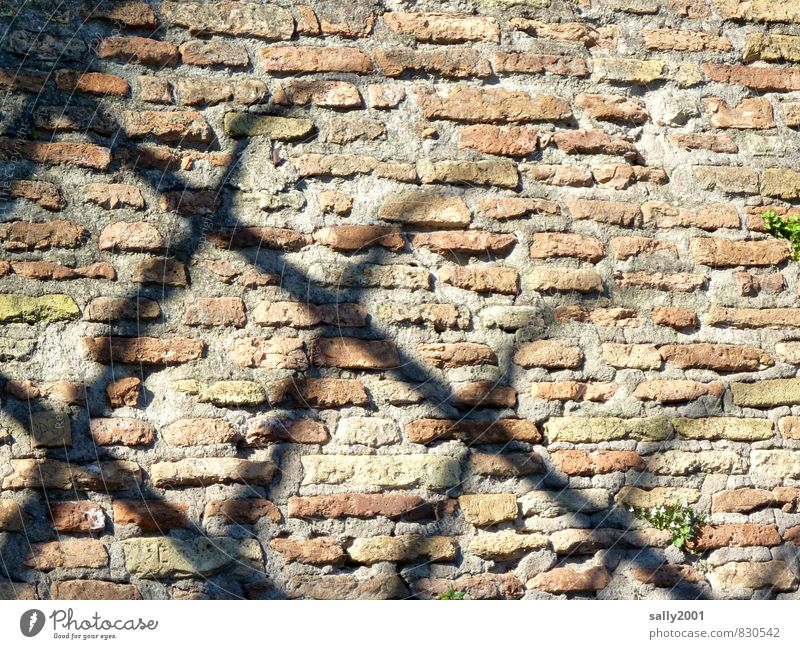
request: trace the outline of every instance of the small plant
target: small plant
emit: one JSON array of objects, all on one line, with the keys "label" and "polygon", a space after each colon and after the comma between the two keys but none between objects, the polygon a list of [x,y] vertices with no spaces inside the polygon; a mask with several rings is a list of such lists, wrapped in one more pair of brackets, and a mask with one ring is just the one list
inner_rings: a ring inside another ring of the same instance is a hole
[{"label": "small plant", "polygon": [[789,216],[784,219],[773,210],[769,210],[761,215],[762,220],[768,233],[777,238],[785,239],[789,242],[789,246],[792,254],[792,259],[796,261],[800,260],[800,215]]},{"label": "small plant", "polygon": [[465,592],[456,590],[450,586],[447,591],[443,593],[438,596],[438,600],[464,600]]},{"label": "small plant", "polygon": [[658,529],[671,531],[672,537],[672,544],[677,547],[685,549],[694,555],[693,550],[688,546],[694,541],[698,531],[698,527],[706,521],[705,514],[697,512],[686,504],[687,503],[677,504],[657,505],[650,508],[629,508],[636,516],[645,520]]}]

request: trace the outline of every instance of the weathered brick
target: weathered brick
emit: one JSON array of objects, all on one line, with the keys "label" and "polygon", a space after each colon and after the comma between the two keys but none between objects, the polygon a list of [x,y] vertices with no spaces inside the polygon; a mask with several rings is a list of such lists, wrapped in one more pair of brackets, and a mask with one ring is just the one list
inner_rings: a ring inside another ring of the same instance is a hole
[{"label": "weathered brick", "polygon": [[184,313],[183,323],[190,326],[204,326],[208,327],[219,326],[226,326],[243,327],[246,322],[245,309],[243,299],[236,297],[220,297],[218,298],[196,298],[189,303]]},{"label": "weathered brick", "polygon": [[738,153],[739,149],[734,140],[729,135],[705,134],[693,134],[671,133],[667,135],[667,140],[671,143],[686,150],[704,149],[718,153]]},{"label": "weathered brick", "polygon": [[777,327],[800,327],[800,309],[786,308],[730,308],[712,305],[705,315],[704,322],[713,325],[726,325],[744,328]]},{"label": "weathered brick", "polygon": [[429,517],[433,512],[432,506],[421,497],[400,492],[388,492],[390,493],[372,494],[348,493],[332,495],[297,497],[290,497],[288,503],[288,513],[289,517],[310,518],[340,518],[344,517],[371,518],[378,516],[394,519],[403,517],[411,519]]},{"label": "weathered brick", "polygon": [[241,540],[225,537],[213,539],[202,537],[186,540],[170,537],[161,536],[125,539],[121,543],[127,570],[138,578],[158,580],[193,577],[202,577],[215,574],[233,563],[239,564],[243,567],[258,565],[262,560],[262,552],[260,544],[254,539]]},{"label": "weathered brick", "polygon": [[762,98],[755,98],[743,99],[736,106],[732,107],[723,99],[714,97],[703,98],[703,103],[707,114],[709,114],[712,126],[719,128],[757,129],[767,129],[775,127],[772,105],[768,99]]},{"label": "weathered brick", "polygon": [[579,269],[555,267],[538,266],[531,269],[526,275],[526,283],[529,290],[540,292],[556,291],[556,292],[603,293],[602,278],[595,269]]},{"label": "weathered brick", "polygon": [[204,486],[209,484],[238,483],[260,485],[266,485],[270,483],[276,470],[275,464],[270,461],[250,460],[227,457],[207,458],[187,459],[171,462],[158,462],[151,465],[149,472],[151,483],[157,487]]},{"label": "weathered brick", "polygon": [[636,272],[614,272],[614,282],[621,288],[647,289],[672,292],[692,292],[704,289],[709,279],[705,276],[688,273],[667,273],[640,271]]},{"label": "weathered brick", "polygon": [[97,145],[78,142],[43,142],[0,137],[0,159],[15,155],[23,157],[40,164],[61,165],[72,165],[91,169],[104,170],[111,165],[111,153],[109,149]]},{"label": "weathered brick", "polygon": [[482,453],[473,451],[469,458],[469,468],[475,474],[495,477],[506,478],[518,477],[540,473],[545,471],[540,457],[534,453],[520,453],[516,452],[499,454],[493,453]]},{"label": "weathered brick", "polygon": [[570,416],[566,417],[551,417],[545,425],[545,433],[549,442],[595,443],[625,439],[631,439],[653,441],[662,441],[670,438],[673,431],[669,421],[662,417],[637,418],[623,419],[615,417],[591,417]]},{"label": "weathered brick", "polygon": [[145,532],[160,532],[167,529],[176,528],[186,528],[191,526],[188,517],[188,504],[176,501],[170,502],[159,500],[122,500],[118,499],[113,501],[113,512],[115,524],[126,524],[135,525]]},{"label": "weathered brick", "polygon": [[642,101],[614,95],[587,94],[583,93],[576,96],[575,105],[588,113],[592,118],[602,121],[616,121],[635,124],[643,124],[651,118]]},{"label": "weathered brick", "polygon": [[540,340],[532,342],[522,343],[518,345],[513,358],[514,363],[526,368],[541,367],[552,369],[578,368],[583,363],[584,355],[580,347],[574,344],[565,344],[567,341],[549,340]]},{"label": "weathered brick", "polygon": [[786,562],[778,560],[772,560],[765,562],[730,562],[714,568],[707,573],[707,579],[715,591],[724,591],[744,588],[751,589],[769,588],[770,590],[779,592],[793,590],[799,581]]},{"label": "weathered brick", "polygon": [[105,514],[100,505],[88,500],[79,501],[49,502],[49,510],[54,528],[60,532],[95,532],[104,529],[106,524]]},{"label": "weathered brick", "polygon": [[356,327],[363,326],[366,322],[366,311],[359,304],[345,303],[338,303],[317,305],[301,302],[264,301],[258,304],[252,312],[252,319],[259,324],[272,327],[290,325],[297,328],[312,327],[319,324],[330,324],[348,327]]},{"label": "weathered brick", "polygon": [[267,72],[288,73],[337,72],[344,73],[368,74],[373,72],[373,65],[369,56],[357,48],[353,47],[335,47],[301,46],[279,47],[265,47],[260,50],[259,62],[262,69]]},{"label": "weathered brick", "polygon": [[800,68],[750,66],[742,65],[734,65],[715,63],[702,63],[701,69],[706,78],[711,81],[742,85],[748,88],[764,92],[788,92],[800,90]]},{"label": "weathered brick", "polygon": [[137,587],[132,584],[126,584],[100,580],[88,579],[75,579],[77,580],[55,581],[50,586],[50,599],[55,600],[140,600],[141,596]]},{"label": "weathered brick", "polygon": [[552,74],[575,76],[583,77],[589,75],[589,70],[586,59],[579,57],[543,54],[532,54],[524,52],[496,52],[493,61],[494,71],[500,73],[531,73],[538,74],[546,72]]},{"label": "weathered brick", "polygon": [[432,343],[419,345],[417,350],[421,358],[425,363],[441,368],[452,368],[466,366],[486,364],[497,365],[497,360],[496,356],[490,347],[484,344],[464,342],[462,343]]},{"label": "weathered brick", "polygon": [[81,92],[103,96],[110,95],[126,97],[130,89],[128,82],[123,78],[112,74],[97,72],[87,72],[81,73],[70,70],[58,70],[55,77],[58,89],[69,93]]},{"label": "weathered brick", "polygon": [[800,379],[763,379],[755,383],[731,383],[731,390],[733,394],[734,404],[744,407],[765,408],[781,405],[793,405],[797,400],[797,391],[800,386]]},{"label": "weathered brick", "polygon": [[468,552],[485,559],[500,561],[507,561],[517,559],[532,551],[538,550],[547,546],[547,535],[534,533],[522,534],[512,531],[503,531],[494,533],[480,534],[473,537],[468,546]]},{"label": "weathered brick", "polygon": [[605,252],[603,243],[596,238],[570,233],[536,233],[532,235],[530,251],[531,257],[535,259],[547,259],[553,257],[573,257],[593,263],[603,258]]},{"label": "weathered brick", "polygon": [[733,47],[727,38],[704,32],[684,30],[666,29],[647,29],[642,32],[645,45],[650,50],[667,50],[695,52],[703,52],[707,51],[720,52],[730,51]]},{"label": "weathered brick", "polygon": [[22,322],[31,324],[42,321],[51,322],[76,319],[79,315],[79,309],[71,296],[61,294],[43,295],[39,297],[32,297],[24,295],[6,294],[0,294],[0,323]]},{"label": "weathered brick", "polygon": [[178,419],[160,430],[160,436],[166,443],[181,446],[192,446],[197,445],[231,443],[236,441],[238,437],[235,431],[229,423],[222,419],[208,418],[196,418],[192,419]]},{"label": "weathered brick", "polygon": [[781,484],[786,478],[795,479],[800,475],[800,453],[790,450],[756,450],[751,452],[751,473],[756,476],[770,480],[777,484]]},{"label": "weathered brick", "polygon": [[328,430],[323,423],[307,419],[298,419],[291,421],[282,421],[275,419],[259,418],[250,421],[246,434],[246,444],[253,447],[266,446],[274,442],[285,442],[305,444],[325,444],[329,438]]},{"label": "weathered brick", "polygon": [[275,523],[281,522],[281,514],[279,509],[270,501],[263,498],[240,498],[224,500],[211,500],[206,504],[203,516],[205,520],[215,517],[220,517],[233,523],[242,524],[253,524],[261,518],[266,518]]},{"label": "weathered brick", "polygon": [[800,198],[800,173],[794,171],[790,169],[774,168],[767,168],[763,170],[762,177],[761,191],[763,195],[781,198],[791,201]]},{"label": "weathered brick", "polygon": [[549,95],[530,95],[526,93],[506,90],[501,88],[483,88],[463,87],[451,89],[446,96],[442,96],[427,88],[418,87],[414,90],[423,115],[428,119],[443,119],[479,123],[553,121],[568,120],[572,115],[568,102],[561,98]]},{"label": "weathered brick", "polygon": [[299,575],[291,578],[287,584],[287,593],[290,597],[320,600],[370,600],[405,599],[408,595],[408,590],[404,583],[393,571],[391,574],[381,573],[358,576],[353,574],[313,575]]},{"label": "weathered brick", "polygon": [[417,172],[422,183],[426,184],[437,183],[445,183],[494,186],[515,189],[519,181],[516,167],[511,162],[501,161],[480,161],[448,160],[433,162],[426,160],[419,160],[417,164]]},{"label": "weathered brick", "polygon": [[114,362],[126,364],[161,365],[170,365],[183,363],[200,358],[205,350],[205,344],[202,340],[184,337],[166,338],[156,338],[143,336],[132,338],[99,336],[94,338],[88,337],[83,338],[83,344],[89,356],[96,362],[107,364]]},{"label": "weathered brick", "polygon": [[536,130],[523,126],[500,126],[485,124],[476,124],[459,129],[458,147],[474,149],[488,154],[515,157],[524,157],[529,155],[537,149],[538,136]]},{"label": "weathered brick", "polygon": [[408,423],[405,427],[405,434],[413,443],[426,444],[443,439],[458,439],[469,445],[478,444],[506,443],[510,441],[522,441],[535,444],[540,443],[542,438],[537,426],[532,422],[525,419],[502,418],[490,420],[468,419],[453,420],[443,419],[422,419]]},{"label": "weathered brick", "polygon": [[469,225],[471,218],[470,210],[462,199],[456,196],[448,196],[429,191],[415,191],[390,195],[381,205],[378,215],[382,220],[418,226],[437,228],[452,228],[465,227]]},{"label": "weathered brick", "polygon": [[155,440],[155,429],[150,423],[140,419],[119,417],[121,418],[92,418],[90,422],[90,432],[93,440],[100,445],[108,445],[121,444],[129,446],[148,445]]},{"label": "weathered brick", "polygon": [[675,418],[670,421],[679,436],[688,439],[701,439],[710,440],[727,439],[735,441],[754,441],[772,438],[774,434],[772,424],[768,419],[738,419],[734,417],[713,417],[709,418]]},{"label": "weathered brick", "polygon": [[160,8],[162,16],[167,23],[188,28],[192,33],[218,33],[278,40],[289,40],[294,32],[294,22],[290,13],[285,9],[274,4],[265,4],[245,2],[162,2]]},{"label": "weathered brick", "polygon": [[800,37],[782,34],[772,34],[757,32],[753,32],[746,35],[745,49],[741,59],[745,62],[750,62],[760,60],[774,62],[800,62]]},{"label": "weathered brick", "polygon": [[98,297],[89,302],[84,309],[83,315],[85,320],[93,322],[106,322],[114,320],[149,320],[157,318],[161,313],[158,303],[145,298],[132,299],[117,297]]},{"label": "weathered brick", "polygon": [[516,407],[517,392],[512,388],[507,386],[499,385],[494,381],[470,381],[453,385],[450,401],[457,408],[479,407],[505,407],[512,408]]},{"label": "weathered brick", "polygon": [[22,198],[30,200],[36,203],[45,209],[52,211],[60,211],[65,207],[66,203],[61,192],[60,188],[57,184],[44,181],[28,180],[14,180],[6,183],[4,188],[7,198]]},{"label": "weathered brick", "polygon": [[102,568],[108,565],[109,558],[108,553],[101,541],[94,539],[86,539],[70,538],[61,540],[31,544],[31,551],[23,560],[23,565],[43,571],[48,571],[60,568]]},{"label": "weathered brick", "polygon": [[372,57],[385,76],[390,77],[398,77],[407,72],[424,72],[450,78],[467,78],[472,77],[485,78],[491,75],[491,69],[488,61],[476,49],[455,47],[418,50],[402,47],[372,49]]},{"label": "weathered brick", "polygon": [[21,459],[10,461],[12,473],[4,478],[2,485],[3,489],[19,489],[26,488],[71,490],[76,489],[84,489],[98,491],[129,489],[141,482],[141,471],[139,465],[133,462],[121,460],[99,462],[95,464],[82,466],[74,463],[67,463],[51,459]]},{"label": "weathered brick", "polygon": [[694,475],[699,473],[706,474],[742,474],[747,472],[748,466],[747,460],[736,453],[731,451],[706,451],[698,452],[676,451],[662,451],[645,458],[647,471],[656,475]]},{"label": "weathered brick", "polygon": [[555,466],[561,471],[569,475],[586,476],[632,470],[641,470],[645,468],[645,463],[641,456],[636,451],[619,451],[603,450],[591,453],[578,450],[558,450],[551,453],[551,458]]},{"label": "weathered brick", "polygon": [[649,201],[641,205],[644,224],[652,224],[662,228],[683,227],[695,227],[705,230],[713,230],[721,228],[740,228],[740,218],[735,205],[727,203],[707,205],[695,208],[681,208],[662,202]]},{"label": "weathered brick", "polygon": [[459,506],[467,522],[480,526],[494,525],[506,521],[515,521],[518,508],[515,494],[472,494],[459,496],[458,500]]},{"label": "weathered brick", "polygon": [[167,111],[154,111],[140,110],[140,111],[123,111],[123,122],[126,135],[131,138],[153,137],[170,142],[209,142],[211,138],[211,131],[204,117],[199,112],[187,110]]},{"label": "weathered brick", "polygon": [[190,40],[178,46],[183,64],[211,66],[216,65],[223,65],[229,67],[246,67],[249,63],[249,58],[246,49],[240,44],[216,38],[209,40]]},{"label": "weathered brick", "polygon": [[80,7],[81,18],[88,19],[103,19],[130,28],[155,29],[157,25],[157,17],[146,2],[129,1],[120,4],[102,3],[89,7]]},{"label": "weathered brick", "polygon": [[518,291],[519,274],[515,268],[491,267],[473,267],[449,266],[441,269],[438,275],[439,281],[461,288],[481,293],[496,293],[516,295]]},{"label": "weathered brick", "polygon": [[343,484],[399,488],[408,487],[425,487],[433,489],[446,489],[460,483],[460,465],[456,459],[439,455],[423,454],[418,455],[366,456],[316,455],[306,455],[301,458],[304,473],[303,484]]},{"label": "weathered brick", "polygon": [[689,401],[708,395],[718,397],[724,393],[724,384],[720,382],[705,383],[686,379],[653,379],[639,383],[633,393],[635,397],[642,400],[657,401],[667,403]]},{"label": "weathered brick", "polygon": [[406,562],[423,559],[427,562],[447,562],[455,560],[456,550],[456,543],[452,537],[442,536],[424,536],[416,534],[404,534],[395,536],[380,536],[356,538],[348,549],[348,553],[352,561],[359,563],[371,564],[383,561]]},{"label": "weathered brick", "polygon": [[699,528],[697,536],[692,542],[692,547],[698,551],[703,551],[717,549],[724,547],[773,546],[781,544],[782,540],[775,525],[759,525],[751,524],[739,525],[727,524],[725,525],[704,525]]},{"label": "weathered brick", "polygon": [[178,49],[171,43],[154,39],[135,36],[124,36],[114,35],[101,40],[97,49],[97,55],[101,58],[115,58],[127,63],[134,63],[155,66],[170,66],[178,62],[179,56]]},{"label": "weathered brick", "polygon": [[755,371],[773,365],[774,362],[770,356],[758,348],[739,345],[700,343],[690,343],[686,344],[670,344],[659,347],[659,352],[663,360],[682,369],[697,368],[728,372],[747,371]]},{"label": "weathered brick", "polygon": [[754,194],[758,192],[759,184],[759,176],[757,170],[747,167],[737,167],[694,165],[693,170],[694,177],[702,188],[708,190],[716,190],[729,194]]},{"label": "weathered brick", "polygon": [[519,166],[520,171],[536,182],[550,185],[576,187],[587,187],[593,184],[592,172],[586,167],[578,165],[569,165],[565,164],[555,165],[548,165],[524,163]]},{"label": "weathered brick", "polygon": [[655,59],[642,60],[638,59],[613,57],[595,57],[592,62],[593,72],[593,79],[600,81],[629,83],[643,85],[647,85],[665,78],[666,61]]},{"label": "weathered brick", "polygon": [[558,382],[545,382],[533,383],[531,387],[531,396],[535,399],[541,399],[563,401],[606,401],[611,398],[616,391],[618,386],[613,383],[586,383],[574,381],[560,381]]},{"label": "weathered brick", "polygon": [[289,537],[291,538],[277,538],[270,541],[270,547],[276,552],[282,556],[284,561],[289,562],[295,561],[315,565],[341,565],[346,557],[344,549],[333,539],[329,537],[318,537],[307,539]]},{"label": "weathered brick", "polygon": [[392,30],[401,34],[413,36],[417,41],[435,43],[456,43],[468,41],[486,41],[495,42],[499,41],[500,29],[496,19],[489,17],[462,15],[451,13],[397,12],[384,13],[383,19]]}]

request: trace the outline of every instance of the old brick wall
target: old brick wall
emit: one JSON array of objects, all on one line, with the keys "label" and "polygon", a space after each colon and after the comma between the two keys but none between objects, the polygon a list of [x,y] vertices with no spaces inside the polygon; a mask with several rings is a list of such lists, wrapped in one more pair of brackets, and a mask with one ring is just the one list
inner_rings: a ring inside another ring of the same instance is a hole
[{"label": "old brick wall", "polygon": [[[800,316],[798,271],[784,242],[765,236],[759,215],[769,206],[786,215],[800,196],[800,3],[795,0],[390,0],[65,2],[1,0],[0,161],[3,207],[0,217],[0,418],[0,596],[11,598],[428,598],[454,588],[473,598],[794,598],[798,591],[800,452]],[[628,509],[684,501],[707,516],[690,554]]]}]

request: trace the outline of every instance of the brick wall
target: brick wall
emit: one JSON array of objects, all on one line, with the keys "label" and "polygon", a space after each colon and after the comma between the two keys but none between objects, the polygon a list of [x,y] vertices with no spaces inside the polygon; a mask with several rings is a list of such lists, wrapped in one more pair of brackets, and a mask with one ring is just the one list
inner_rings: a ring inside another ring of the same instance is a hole
[{"label": "brick wall", "polygon": [[[759,215],[769,206],[784,215],[799,198],[800,2],[789,0],[480,0],[417,3],[328,0],[277,3],[143,1],[92,3],[1,0],[0,279],[0,424],[0,596],[24,598],[429,598],[453,588],[472,598],[796,598],[800,533],[800,316],[798,272],[785,243],[765,236]],[[682,549],[628,509],[683,501],[707,517],[691,547]]]}]

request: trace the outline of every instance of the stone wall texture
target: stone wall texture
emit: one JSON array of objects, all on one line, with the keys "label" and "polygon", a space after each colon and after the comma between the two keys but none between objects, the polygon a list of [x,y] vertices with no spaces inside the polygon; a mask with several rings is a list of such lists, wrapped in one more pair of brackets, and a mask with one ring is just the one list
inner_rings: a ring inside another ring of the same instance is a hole
[{"label": "stone wall texture", "polygon": [[[797,598],[800,569],[800,274],[785,242],[766,236],[760,216],[769,206],[785,216],[800,199],[800,3],[796,0],[346,0],[65,2],[0,0],[0,178],[3,208],[0,214],[0,595],[5,598],[435,598],[452,588],[471,598]],[[629,509],[684,502],[707,517],[691,547],[681,548]]]}]

